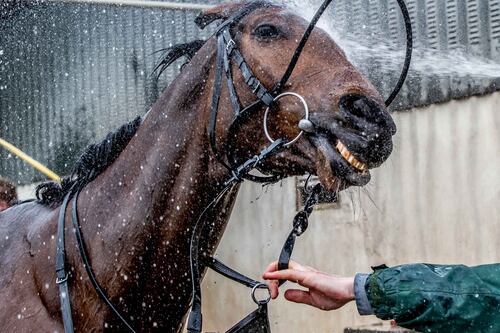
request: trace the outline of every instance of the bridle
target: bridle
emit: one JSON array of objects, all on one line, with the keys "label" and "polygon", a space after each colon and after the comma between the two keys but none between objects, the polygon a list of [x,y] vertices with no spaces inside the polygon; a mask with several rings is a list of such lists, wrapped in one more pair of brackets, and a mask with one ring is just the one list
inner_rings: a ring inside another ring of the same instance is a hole
[{"label": "bridle", "polygon": [[[214,34],[217,45],[217,53],[215,65],[215,75],[208,130],[209,139],[211,148],[217,160],[234,175],[235,167],[228,157],[227,162],[218,149],[216,143],[216,125],[224,73],[225,75],[230,100],[234,115],[233,120],[228,129],[228,133],[233,133],[240,123],[257,111],[263,106],[267,107],[264,119],[264,130],[267,138],[272,144],[273,140],[267,130],[267,116],[271,107],[280,99],[287,96],[293,96],[299,99],[304,108],[305,115],[299,127],[301,131],[296,138],[284,144],[285,148],[296,142],[303,134],[304,130],[312,125],[309,120],[308,108],[305,98],[294,92],[282,92],[283,88],[288,81],[312,32],[320,18],[333,0],[324,0],[312,19],[293,54],[289,64],[282,77],[271,90],[267,89],[254,74],[241,53],[231,33],[231,29],[243,18],[252,12],[260,8],[269,8],[275,6],[267,2],[259,1],[250,2],[218,26]],[[404,18],[407,37],[406,53],[403,68],[399,79],[395,87],[385,102],[386,107],[390,105],[394,100],[403,86],[408,73],[411,61],[413,42],[411,20],[407,9],[404,0],[396,0],[400,7]],[[232,69],[232,61],[236,64],[246,84],[258,100],[245,107],[242,107],[234,84]],[[261,183],[273,183],[283,179],[284,175],[277,175],[264,177],[247,174],[239,177]],[[202,30],[207,24],[202,19],[195,21]]]},{"label": "bridle", "polygon": [[[211,148],[217,160],[230,171],[231,175],[217,196],[207,205],[198,218],[194,226],[190,243],[190,258],[192,291],[192,303],[187,328],[189,333],[200,333],[202,328],[201,299],[201,280],[199,246],[203,228],[203,219],[235,185],[246,179],[261,183],[273,183],[283,179],[285,175],[256,176],[248,173],[258,167],[261,162],[296,142],[312,124],[309,120],[309,112],[306,100],[295,92],[281,92],[290,77],[305,46],[316,24],[332,0],[325,0],[315,14],[298,45],[283,76],[271,90],[267,89],[254,74],[246,62],[231,34],[231,29],[244,17],[257,9],[272,7],[270,3],[259,1],[249,3],[218,26],[215,35],[217,46],[217,52],[215,68],[215,76],[208,128],[208,134]],[[259,153],[240,164],[221,154],[216,145],[216,125],[224,73],[234,116],[228,132],[232,131],[257,110],[266,107],[264,118],[264,132],[270,144]],[[89,261],[79,221],[77,205],[80,188],[74,185],[64,199],[59,212],[56,254],[56,283],[59,287],[62,315],[65,333],[74,333],[71,311],[66,264],[64,231],[66,209],[72,198],[72,209],[71,218],[80,254],[91,283],[100,297],[130,332],[136,332],[133,328],[112,303],[104,290],[98,283]],[[258,299],[255,292],[259,289],[268,289],[266,284],[249,278],[227,266],[213,257],[204,259],[204,265],[227,277],[252,289],[251,295],[258,308],[227,332],[248,332],[253,324],[252,332],[270,332],[267,311],[267,304],[271,298]],[[288,142],[272,138],[267,128],[267,119],[270,108],[281,98],[291,96],[299,99],[304,108],[304,117],[299,124],[300,132],[297,137]],[[303,210],[297,213],[293,221],[293,227],[285,242],[279,257],[278,266],[279,270],[287,268],[296,239],[307,229],[309,217],[313,210],[313,206],[318,202],[321,186],[318,184],[312,188]],[[400,78],[385,104],[389,106],[398,94],[407,76],[411,60],[412,50],[412,30],[410,17],[404,0],[396,0],[401,9],[405,22],[407,40],[405,61]],[[245,82],[256,97],[256,101],[246,107],[242,107],[234,84],[232,69],[232,62],[236,64]],[[197,22],[202,28],[206,25],[202,22]]]},{"label": "bridle", "polygon": [[[225,184],[221,192],[205,209],[199,217],[195,224],[190,244],[190,256],[192,287],[192,301],[191,310],[187,324],[187,330],[191,333],[200,333],[202,328],[199,245],[203,227],[202,219],[236,183],[240,183],[245,179],[263,183],[272,183],[282,179],[283,175],[277,175],[266,177],[250,175],[249,171],[257,167],[261,161],[296,142],[303,134],[305,129],[313,126],[309,120],[309,112],[306,100],[300,95],[294,92],[281,92],[290,77],[305,46],[316,24],[332,0],[325,0],[314,16],[300,41],[282,78],[270,91],[255,77],[238,48],[231,34],[231,29],[244,17],[256,9],[270,5],[264,2],[252,2],[244,7],[221,24],[216,30],[217,50],[214,85],[208,130],[211,147],[218,161],[230,171],[232,176]],[[229,94],[235,117],[227,132],[231,132],[238,123],[263,106],[267,106],[264,116],[264,133],[271,144],[254,157],[237,167],[226,162],[216,147],[215,129],[217,117],[218,105],[222,89],[222,79],[224,71]],[[304,118],[299,122],[300,133],[290,141],[286,142],[282,139],[274,140],[268,131],[267,120],[270,109],[276,101],[287,96],[292,96],[299,99],[304,108]],[[312,189],[303,210],[296,214],[293,223],[293,228],[283,246],[278,263],[278,269],[286,269],[292,253],[296,237],[301,235],[307,228],[309,216],[318,200],[321,188],[319,184]],[[268,288],[266,284],[251,279],[233,270],[214,258],[208,258],[204,264],[222,275],[246,286],[252,288],[252,298],[258,306],[257,310],[250,315],[263,320],[262,314],[267,318],[267,304],[271,298],[259,301],[255,297],[255,290],[261,288]],[[411,60],[412,46],[412,29],[409,14],[403,0],[397,0],[405,20],[407,36],[407,48],[404,67],[400,78],[395,88],[386,101],[386,106],[390,105],[399,92],[406,78]],[[257,98],[257,101],[242,109],[234,85],[231,60],[235,63],[242,75],[245,82]],[[244,331],[248,316],[227,332]]]}]

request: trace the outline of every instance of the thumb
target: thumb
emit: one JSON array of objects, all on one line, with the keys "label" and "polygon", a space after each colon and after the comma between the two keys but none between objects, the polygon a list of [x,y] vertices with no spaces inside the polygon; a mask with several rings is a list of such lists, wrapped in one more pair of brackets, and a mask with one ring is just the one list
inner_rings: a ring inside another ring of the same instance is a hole
[{"label": "thumb", "polygon": [[299,303],[307,304],[313,306],[313,301],[311,295],[306,291],[295,289],[290,289],[286,291],[284,295],[287,300],[292,302]]}]

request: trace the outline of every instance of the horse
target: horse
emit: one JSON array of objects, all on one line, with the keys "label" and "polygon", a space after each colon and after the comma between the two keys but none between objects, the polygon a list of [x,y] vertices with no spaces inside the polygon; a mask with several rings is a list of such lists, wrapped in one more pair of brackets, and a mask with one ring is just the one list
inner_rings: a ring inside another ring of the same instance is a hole
[{"label": "horse", "polygon": [[[158,99],[146,115],[126,124],[99,143],[88,147],[76,164],[73,174],[59,185],[48,183],[39,187],[36,201],[20,204],[0,213],[0,326],[4,332],[63,332],[55,270],[56,233],[59,208],[63,197],[76,182],[85,179],[78,201],[81,232],[85,236],[88,255],[97,279],[112,301],[138,332],[180,332],[190,303],[191,284],[190,280],[189,243],[194,223],[208,203],[214,199],[231,172],[223,166],[210,148],[208,125],[215,72],[216,38],[212,37],[203,42],[197,41],[172,48],[164,59],[163,68],[184,55],[189,58],[181,72]],[[381,165],[390,155],[396,127],[378,91],[348,60],[342,50],[325,31],[315,28],[284,90],[295,92],[307,100],[314,130],[302,135],[294,144],[259,164],[261,173],[289,176],[316,174],[325,189],[336,192],[352,186],[363,186],[370,181],[370,170]],[[249,66],[264,86],[271,87],[282,75],[307,24],[306,20],[285,6],[262,1],[262,5],[241,19],[232,29],[236,44]],[[74,327],[76,332],[123,331],[123,326],[96,293],[86,274],[76,246],[74,230],[66,224],[65,233],[69,291]],[[268,143],[263,128],[265,108],[260,106],[232,132],[228,133],[233,117],[229,88],[223,85],[214,136],[220,153],[234,161],[242,161],[259,153]],[[290,140],[300,132],[297,125],[303,116],[303,106],[292,95],[278,100],[267,117],[271,137]],[[213,210],[204,215],[204,228],[199,250],[208,255],[213,254],[228,222],[238,190],[236,186],[224,196]],[[204,25],[229,18],[246,3],[229,3],[206,10],[196,19]],[[252,103],[256,98],[233,63],[233,81],[242,105]],[[63,212],[69,220],[71,208]]]}]

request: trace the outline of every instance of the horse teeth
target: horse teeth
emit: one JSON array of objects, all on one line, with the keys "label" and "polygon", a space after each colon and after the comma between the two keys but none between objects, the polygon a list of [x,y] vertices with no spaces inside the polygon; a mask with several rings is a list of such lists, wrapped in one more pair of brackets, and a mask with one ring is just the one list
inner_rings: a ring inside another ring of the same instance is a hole
[{"label": "horse teeth", "polygon": [[354,156],[340,140],[338,140],[336,146],[336,148],[343,158],[352,166],[356,169],[360,171],[364,171],[368,169],[367,165],[357,160]]}]

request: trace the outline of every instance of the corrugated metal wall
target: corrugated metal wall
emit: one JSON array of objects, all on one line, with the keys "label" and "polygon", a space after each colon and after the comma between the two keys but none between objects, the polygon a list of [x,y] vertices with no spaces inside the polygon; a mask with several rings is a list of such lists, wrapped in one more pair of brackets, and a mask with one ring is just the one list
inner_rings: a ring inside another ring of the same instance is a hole
[{"label": "corrugated metal wall", "polygon": [[[408,80],[399,97],[392,106],[394,110],[406,109],[494,91],[498,89],[500,73],[500,0],[406,0],[413,24],[415,44],[414,62]],[[358,0],[354,1],[337,1],[332,26],[341,32],[340,43],[346,41],[346,51],[358,66],[374,81],[381,91],[387,96],[396,83],[404,57],[402,53],[406,41],[400,11],[396,1],[380,0]],[[488,64],[498,73],[484,73],[475,76],[474,67],[484,66]],[[470,66],[469,70],[460,67],[460,62],[468,62],[464,65]],[[395,56],[390,56],[391,51]]]},{"label": "corrugated metal wall", "polygon": [[[169,45],[207,36],[208,32],[200,32],[192,22],[197,12],[108,6],[46,3],[15,12],[11,17],[0,22],[0,135],[61,174],[67,173],[77,153],[90,141],[101,138],[105,133],[146,110],[177,72],[176,67],[169,70],[159,83],[149,76],[156,59],[153,52]],[[453,60],[454,54],[472,56],[475,63],[491,63],[500,69],[500,0],[407,0],[414,24],[416,39],[415,63],[409,79],[393,108],[404,109],[497,90],[498,78],[476,78],[472,75],[431,74],[436,68],[426,69],[424,60],[435,56],[443,61]],[[403,59],[404,36],[401,16],[395,0],[340,0],[335,2],[327,21],[335,30],[340,44],[345,47],[349,55],[374,82],[386,97],[397,80]],[[41,176],[17,159],[0,150],[0,173],[23,184],[41,180]],[[310,0],[311,8],[317,7],[320,1]]]},{"label": "corrugated metal wall", "polygon": [[[61,174],[67,173],[73,160],[85,145],[137,115],[143,114],[178,72],[178,66],[169,68],[159,82],[151,74],[158,56],[152,52],[175,44],[209,36],[209,31],[202,32],[192,23],[198,12],[181,10],[157,10],[110,6],[47,3],[19,13],[0,25],[0,136],[18,146],[32,156]],[[42,179],[40,175],[17,159],[12,157],[4,151],[0,151],[0,174],[23,183],[33,182]]]}]

